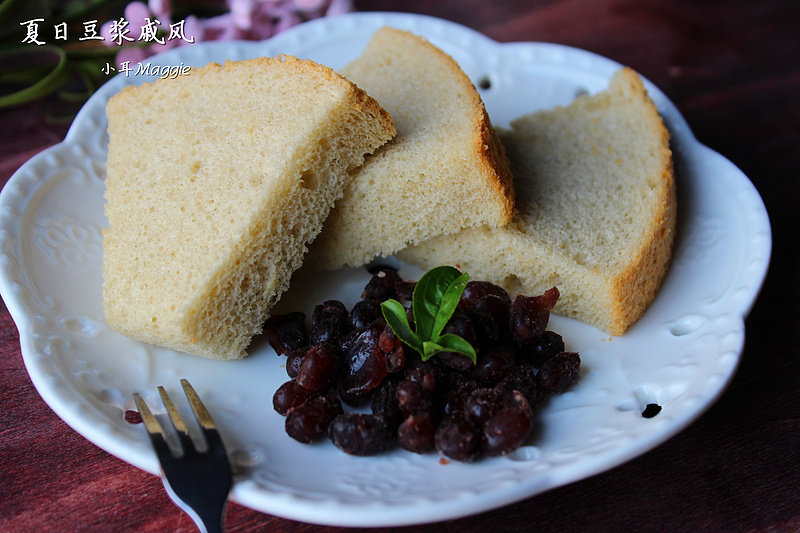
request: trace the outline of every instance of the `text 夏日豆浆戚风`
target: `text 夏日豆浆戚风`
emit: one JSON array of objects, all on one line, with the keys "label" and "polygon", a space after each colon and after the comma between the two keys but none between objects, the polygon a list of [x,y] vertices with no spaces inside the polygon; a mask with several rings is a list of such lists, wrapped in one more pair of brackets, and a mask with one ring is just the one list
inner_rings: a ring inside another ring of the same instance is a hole
[{"label": "text \u590f\u65e5\u8c46\u6d46\u621a\u98ce", "polygon": [[[83,35],[76,40],[81,41],[88,41],[92,40],[107,41],[107,45],[114,45],[121,46],[128,43],[139,42],[165,45],[167,41],[180,40],[188,44],[195,43],[195,37],[185,35],[185,19],[173,23],[163,24],[157,19],[146,17],[143,25],[131,35],[133,29],[125,18],[121,18],[109,21],[108,35],[104,37],[99,32],[98,27],[99,21],[96,19],[83,22]],[[24,36],[21,41],[22,44],[32,44],[42,46],[48,43],[39,35],[39,24],[45,24],[45,18],[34,18],[20,23],[24,28]],[[68,41],[68,23],[63,21],[52,26],[55,40]]]}]

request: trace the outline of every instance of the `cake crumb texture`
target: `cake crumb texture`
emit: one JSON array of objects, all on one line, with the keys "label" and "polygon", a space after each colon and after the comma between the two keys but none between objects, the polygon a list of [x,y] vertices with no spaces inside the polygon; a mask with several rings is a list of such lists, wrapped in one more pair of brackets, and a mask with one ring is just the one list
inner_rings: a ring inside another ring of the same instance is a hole
[{"label": "cake crumb texture", "polygon": [[103,234],[103,300],[106,319],[114,329],[132,338],[181,351],[221,359],[244,358],[251,337],[260,332],[269,310],[288,286],[291,273],[300,266],[308,243],[317,235],[335,200],[342,195],[350,171],[362,164],[364,158],[396,133],[389,115],[364,92],[325,66],[288,56],[207,65],[189,75],[126,88],[107,103],[109,138],[105,202],[108,227]]},{"label": "cake crumb texture", "polygon": [[331,270],[344,265],[361,266],[377,256],[387,256],[407,246],[443,234],[452,234],[464,228],[483,225],[498,227],[510,222],[513,205],[513,191],[508,161],[479,95],[472,82],[452,58],[427,40],[402,30],[386,27],[375,32],[361,55],[342,69],[341,73],[377,100],[391,115],[397,127],[397,136],[367,159],[326,221],[323,231],[312,247],[315,266]]},{"label": "cake crumb texture", "polygon": [[668,269],[674,237],[677,206],[669,135],[639,76],[627,67],[614,75],[606,91],[577,98],[571,105],[525,115],[511,122],[511,130],[500,133],[511,163],[516,193],[516,212],[509,226],[498,229],[482,228],[466,230],[452,237],[439,237],[401,252],[402,258],[425,267],[455,263],[475,278],[492,280],[515,292],[535,294],[556,285],[562,293],[554,312],[581,320],[615,335],[621,334],[642,315],[655,296]]}]

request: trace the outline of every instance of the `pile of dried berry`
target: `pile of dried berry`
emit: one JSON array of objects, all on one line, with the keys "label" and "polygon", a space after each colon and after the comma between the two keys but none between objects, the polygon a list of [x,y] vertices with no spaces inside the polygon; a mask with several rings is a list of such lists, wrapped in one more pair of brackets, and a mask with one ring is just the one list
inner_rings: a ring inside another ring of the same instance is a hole
[{"label": "pile of dried berry", "polygon": [[[423,362],[422,357],[399,339],[382,314],[381,303],[394,298],[404,305],[410,326],[414,327],[411,303],[415,284],[403,280],[395,270],[385,267],[374,271],[359,300],[349,312],[341,301],[328,300],[314,308],[309,335],[306,330],[303,312],[272,316],[265,325],[265,334],[278,354],[287,355],[286,369],[290,379],[276,391],[272,402],[276,411],[286,416],[285,429],[291,437],[306,444],[327,437],[346,454],[367,455],[383,452],[397,445],[412,452],[425,453],[435,449],[451,459],[470,463],[483,455],[504,455],[525,443],[531,434],[535,407],[549,394],[563,391],[577,379],[581,362],[578,353],[566,352],[560,335],[546,330],[550,312],[560,294],[555,287],[538,296],[519,295],[512,301],[505,289],[488,282],[468,281],[439,338],[457,335],[471,343],[477,354],[476,362],[462,353],[440,351]],[[343,412],[342,403],[355,407],[370,406],[371,413]]]}]

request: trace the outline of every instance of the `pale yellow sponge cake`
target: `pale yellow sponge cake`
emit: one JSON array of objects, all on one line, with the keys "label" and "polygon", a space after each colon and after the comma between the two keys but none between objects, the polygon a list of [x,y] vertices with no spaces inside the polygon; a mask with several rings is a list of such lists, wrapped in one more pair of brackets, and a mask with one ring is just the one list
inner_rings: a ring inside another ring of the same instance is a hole
[{"label": "pale yellow sponge cake", "polygon": [[397,127],[397,136],[367,159],[326,221],[323,231],[310,250],[316,268],[333,269],[344,265],[359,266],[378,256],[386,256],[411,244],[421,242],[437,235],[454,233],[466,227],[485,225],[492,227],[502,226],[510,220],[513,204],[513,192],[508,162],[478,93],[471,81],[452,58],[426,40],[408,32],[386,27],[374,33],[362,54],[339,71],[377,100],[391,115]]},{"label": "pale yellow sponge cake", "polygon": [[453,236],[436,238],[400,253],[401,258],[426,267],[453,263],[476,279],[492,280],[515,292],[537,294],[556,285],[562,293],[554,312],[581,320],[618,336],[640,317],[653,300],[668,269],[675,230],[676,197],[668,133],[638,74],[625,68],[613,76],[606,92],[579,97],[569,106],[533,113],[511,122],[512,130],[501,135],[514,171],[517,211],[510,226],[500,229],[470,229]]},{"label": "pale yellow sponge cake", "polygon": [[189,353],[221,359],[243,358],[252,336],[260,332],[271,307],[288,286],[291,273],[301,265],[306,245],[317,235],[335,200],[342,195],[350,171],[362,164],[364,157],[393,137],[395,130],[389,115],[363,91],[328,68],[312,62],[285,56],[208,65],[178,78],[127,88],[109,100],[107,108],[109,138],[105,203],[108,226],[103,235],[103,300],[106,320],[115,330],[135,339]]}]

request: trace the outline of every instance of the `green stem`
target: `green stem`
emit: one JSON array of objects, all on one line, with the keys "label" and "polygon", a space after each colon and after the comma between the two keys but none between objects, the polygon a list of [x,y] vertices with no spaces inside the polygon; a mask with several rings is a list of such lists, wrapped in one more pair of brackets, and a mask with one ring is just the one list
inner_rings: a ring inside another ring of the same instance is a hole
[{"label": "green stem", "polygon": [[[46,45],[32,50],[38,53],[44,51],[53,52],[58,58],[58,62],[49,73],[39,80],[26,88],[6,95],[0,96],[0,108],[4,108],[26,103],[44,96],[53,92],[63,85],[68,78],[69,74],[67,55],[62,48]],[[20,50],[0,52],[0,61],[5,56],[15,53],[20,53]]]}]

